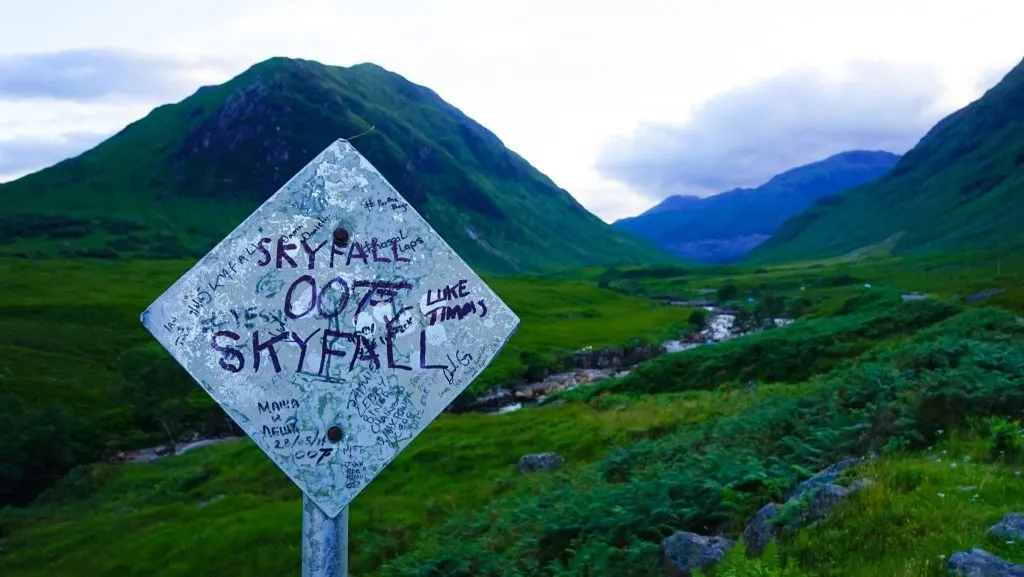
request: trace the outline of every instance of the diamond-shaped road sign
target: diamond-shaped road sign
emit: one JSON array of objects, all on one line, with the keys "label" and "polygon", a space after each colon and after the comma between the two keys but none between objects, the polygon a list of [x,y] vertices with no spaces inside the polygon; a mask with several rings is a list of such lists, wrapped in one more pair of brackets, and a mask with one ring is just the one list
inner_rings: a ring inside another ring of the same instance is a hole
[{"label": "diamond-shaped road sign", "polygon": [[508,307],[349,142],[339,139],[318,155],[141,314],[143,324],[185,369],[328,517],[334,517],[486,367],[515,331],[520,319]]}]

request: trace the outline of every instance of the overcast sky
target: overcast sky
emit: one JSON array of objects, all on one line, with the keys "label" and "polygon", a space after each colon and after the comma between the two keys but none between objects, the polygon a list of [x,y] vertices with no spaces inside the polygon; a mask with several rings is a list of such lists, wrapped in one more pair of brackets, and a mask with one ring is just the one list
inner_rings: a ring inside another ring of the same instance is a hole
[{"label": "overcast sky", "polygon": [[599,216],[608,221],[641,212],[670,194],[708,195],[739,186],[753,186],[786,169],[853,148],[906,152],[938,118],[978,97],[1024,57],[1024,3],[1019,0],[670,0],[590,1],[370,0],[0,0],[0,180],[9,180],[89,148],[159,104],[180,100],[203,84],[219,83],[270,56],[300,57],[342,66],[371,61],[431,88],[486,127]]}]

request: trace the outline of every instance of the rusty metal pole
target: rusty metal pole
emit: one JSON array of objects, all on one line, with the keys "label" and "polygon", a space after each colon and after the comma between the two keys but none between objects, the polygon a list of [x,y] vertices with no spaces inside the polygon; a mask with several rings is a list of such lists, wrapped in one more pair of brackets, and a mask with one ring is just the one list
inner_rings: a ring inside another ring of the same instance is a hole
[{"label": "rusty metal pole", "polygon": [[348,577],[348,507],[344,508],[334,519],[330,518],[308,497],[304,493],[303,498],[302,531],[302,577]]}]

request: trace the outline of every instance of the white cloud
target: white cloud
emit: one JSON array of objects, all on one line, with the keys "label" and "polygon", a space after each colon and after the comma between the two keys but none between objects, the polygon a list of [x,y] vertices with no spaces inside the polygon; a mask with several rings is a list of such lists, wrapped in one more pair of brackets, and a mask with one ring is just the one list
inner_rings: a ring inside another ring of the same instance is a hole
[{"label": "white cloud", "polygon": [[1019,61],[1014,61],[1009,64],[989,67],[978,73],[976,81],[974,85],[974,92],[980,95],[992,88],[1002,80],[1006,75]]},{"label": "white cloud", "polygon": [[0,108],[0,182],[5,182],[44,168],[66,158],[78,155],[114,133],[128,122],[146,114],[152,106],[142,103],[78,103],[66,101],[47,100],[44,107],[38,100],[5,102]]},{"label": "white cloud", "polygon": [[[976,84],[988,69],[1014,63],[1024,54],[1024,38],[1017,29],[1024,16],[1024,3],[1013,0],[863,0],[854,4],[800,0],[637,0],[627,3],[604,0],[523,0],[511,4],[463,0],[374,0],[179,0],[172,2],[34,0],[5,3],[0,21],[0,54],[43,53],[99,47],[158,54],[184,61],[216,55],[228,62],[193,78],[191,85],[148,105],[176,100],[203,84],[218,82],[269,56],[291,56],[345,66],[370,60],[427,86],[485,126],[597,214],[608,221],[652,199],[593,170],[608,139],[631,134],[638,125],[678,126],[695,117],[697,106],[739,86],[749,86],[794,70],[835,71],[854,60],[875,60],[903,66],[932,66],[937,71],[942,109],[961,106],[978,95]],[[88,112],[90,130],[115,131],[141,115],[127,106],[122,114]],[[19,118],[6,104],[0,107],[0,130]],[[48,134],[61,131],[59,120],[48,120],[33,129]],[[42,100],[33,106],[49,110],[71,110]],[[19,134],[36,134],[23,122]]]},{"label": "white cloud", "polygon": [[0,55],[0,182],[11,180],[84,152],[159,105],[182,99],[203,84],[226,80],[231,63],[215,58],[181,57],[115,49],[75,49],[48,53]]},{"label": "white cloud", "polygon": [[119,100],[160,101],[195,90],[197,80],[209,75],[221,76],[219,68],[224,65],[211,58],[184,58],[119,49],[90,48],[41,53],[0,55],[0,101],[12,101],[36,99],[87,102]]},{"label": "white cloud", "polygon": [[758,186],[779,172],[847,150],[864,149],[905,153],[941,117],[935,107],[944,90],[938,75],[926,68],[898,66],[882,62],[856,62],[840,74],[829,75],[819,70],[796,70],[759,82],[728,91],[696,107],[687,123],[647,123],[640,125],[632,136],[611,141],[599,158],[596,166],[603,175],[627,184],[654,200],[672,194],[694,194],[703,196],[742,186]]},{"label": "white cloud", "polygon": [[12,178],[23,175],[56,163],[67,158],[75,156],[101,142],[111,135],[99,133],[68,133],[57,136],[29,137],[14,140],[0,140],[0,178],[5,176]]}]

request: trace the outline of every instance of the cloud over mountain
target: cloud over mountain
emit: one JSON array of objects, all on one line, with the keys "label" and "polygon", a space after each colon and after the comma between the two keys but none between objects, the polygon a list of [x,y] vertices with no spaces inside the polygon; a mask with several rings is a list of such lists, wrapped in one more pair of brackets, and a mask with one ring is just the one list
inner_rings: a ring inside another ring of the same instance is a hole
[{"label": "cloud over mountain", "polygon": [[163,55],[142,53],[128,50],[95,48],[69,50],[47,53],[0,55],[0,100],[49,99],[89,102],[113,98],[161,100],[196,89],[196,77],[204,71],[223,68],[225,64],[212,59],[186,59]]},{"label": "cloud over mountain", "polygon": [[[109,136],[140,112],[144,114],[151,107],[178,100],[195,91],[204,81],[222,78],[233,66],[231,62],[216,58],[186,58],[118,49],[86,48],[52,52],[0,55],[0,102],[6,103],[0,115],[0,181],[36,170],[85,151]],[[30,110],[42,134],[26,134],[20,115]],[[69,110],[65,124],[54,124],[53,114],[39,112],[46,110]]]},{"label": "cloud over mountain", "polygon": [[64,159],[78,154],[94,146],[110,136],[110,134],[90,133],[69,133],[54,137],[25,137],[9,140],[0,140],[0,181],[7,175],[16,176],[29,171],[51,165]]},{"label": "cloud over mountain", "polygon": [[741,186],[758,186],[780,171],[846,150],[885,150],[901,153],[913,146],[943,113],[936,106],[943,93],[943,85],[933,71],[878,62],[858,62],[850,65],[843,75],[836,78],[814,69],[796,70],[723,93],[695,108],[688,122],[679,124],[656,123],[639,125],[632,136],[611,142],[600,155],[595,167],[605,176],[624,183],[654,200],[674,194],[708,195]]}]

